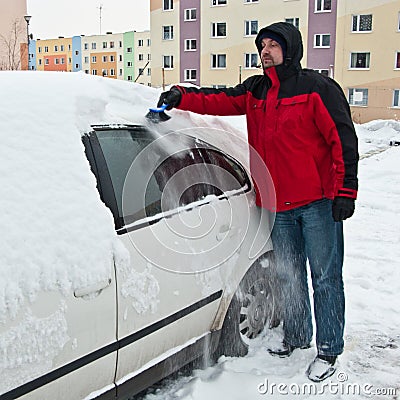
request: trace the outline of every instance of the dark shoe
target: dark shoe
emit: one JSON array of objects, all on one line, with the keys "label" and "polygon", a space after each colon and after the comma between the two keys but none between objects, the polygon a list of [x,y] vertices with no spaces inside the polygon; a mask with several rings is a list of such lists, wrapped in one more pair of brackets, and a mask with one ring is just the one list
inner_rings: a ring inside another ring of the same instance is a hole
[{"label": "dark shoe", "polygon": [[307,375],[310,380],[316,382],[320,382],[333,375],[336,370],[335,364],[337,356],[330,356],[318,355],[309,366],[306,372]]},{"label": "dark shoe", "polygon": [[268,351],[271,355],[280,357],[282,358],[289,357],[295,349],[299,348],[300,349],[306,349],[310,348],[310,344],[309,344],[302,346],[293,346],[283,341],[280,346],[279,346],[272,348],[268,348]]}]

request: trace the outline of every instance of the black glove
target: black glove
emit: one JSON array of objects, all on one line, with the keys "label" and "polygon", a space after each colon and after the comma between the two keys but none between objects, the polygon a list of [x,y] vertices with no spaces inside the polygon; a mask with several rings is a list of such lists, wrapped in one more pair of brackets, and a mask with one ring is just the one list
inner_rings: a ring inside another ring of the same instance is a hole
[{"label": "black glove", "polygon": [[174,87],[170,90],[162,93],[157,104],[157,107],[161,107],[164,103],[168,105],[167,110],[171,110],[173,107],[177,107],[179,104],[181,100],[182,96],[181,91]]},{"label": "black glove", "polygon": [[338,196],[334,198],[332,208],[332,213],[334,221],[337,222],[342,221],[346,219],[351,217],[353,215],[355,208],[355,200],[351,198]]}]

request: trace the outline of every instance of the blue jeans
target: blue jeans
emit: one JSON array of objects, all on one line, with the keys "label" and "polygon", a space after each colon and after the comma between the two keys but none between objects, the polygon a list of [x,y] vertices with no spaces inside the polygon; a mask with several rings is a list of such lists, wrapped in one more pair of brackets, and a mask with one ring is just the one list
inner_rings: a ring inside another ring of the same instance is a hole
[{"label": "blue jeans", "polygon": [[310,343],[313,333],[312,319],[307,279],[307,258],[309,262],[312,279],[317,350],[319,354],[332,356],[341,354],[343,350],[344,313],[345,305],[342,274],[343,258],[343,222],[334,222],[332,215],[332,200],[323,199],[291,210],[276,213],[276,218],[272,233],[272,239],[277,265],[277,276],[283,303],[283,318],[284,340],[289,344],[296,347],[301,347]]}]

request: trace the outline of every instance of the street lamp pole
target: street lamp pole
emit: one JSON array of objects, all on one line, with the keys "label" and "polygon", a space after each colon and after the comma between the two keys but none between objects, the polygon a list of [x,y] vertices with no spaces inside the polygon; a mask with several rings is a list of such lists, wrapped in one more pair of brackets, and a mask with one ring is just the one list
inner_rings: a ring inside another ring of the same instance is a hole
[{"label": "street lamp pole", "polygon": [[29,70],[29,47],[30,43],[29,30],[29,25],[31,18],[31,16],[29,15],[25,15],[24,18],[26,22],[27,26],[27,70]]}]

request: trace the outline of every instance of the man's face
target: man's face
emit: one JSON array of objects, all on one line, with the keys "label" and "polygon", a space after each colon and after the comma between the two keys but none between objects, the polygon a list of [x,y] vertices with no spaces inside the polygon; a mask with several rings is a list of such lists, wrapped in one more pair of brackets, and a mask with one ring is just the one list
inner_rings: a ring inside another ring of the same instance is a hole
[{"label": "man's face", "polygon": [[283,54],[282,49],[279,43],[272,39],[268,38],[264,38],[261,43],[262,48],[261,55],[261,61],[264,69],[279,65],[283,63]]}]

